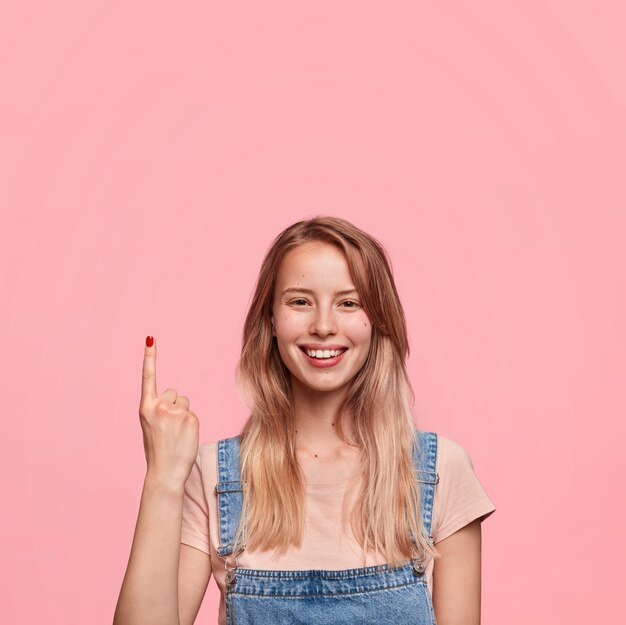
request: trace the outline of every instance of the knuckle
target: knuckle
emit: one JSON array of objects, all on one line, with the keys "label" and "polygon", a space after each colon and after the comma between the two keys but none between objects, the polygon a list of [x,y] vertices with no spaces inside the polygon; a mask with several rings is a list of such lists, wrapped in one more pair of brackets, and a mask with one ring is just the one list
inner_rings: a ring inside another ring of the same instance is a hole
[{"label": "knuckle", "polygon": [[155,411],[158,416],[163,416],[169,413],[170,411],[170,407],[169,402],[163,399],[161,399],[157,402],[156,406],[156,410]]}]

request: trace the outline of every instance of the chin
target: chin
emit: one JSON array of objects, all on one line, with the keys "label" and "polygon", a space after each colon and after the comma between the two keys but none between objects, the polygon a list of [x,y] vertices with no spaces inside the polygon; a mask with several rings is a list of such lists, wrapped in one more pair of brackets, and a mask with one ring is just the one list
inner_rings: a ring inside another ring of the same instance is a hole
[{"label": "chin", "polygon": [[311,391],[322,392],[335,392],[343,389],[347,386],[346,382],[337,383],[321,384],[313,384],[305,382],[300,379],[300,385]]}]

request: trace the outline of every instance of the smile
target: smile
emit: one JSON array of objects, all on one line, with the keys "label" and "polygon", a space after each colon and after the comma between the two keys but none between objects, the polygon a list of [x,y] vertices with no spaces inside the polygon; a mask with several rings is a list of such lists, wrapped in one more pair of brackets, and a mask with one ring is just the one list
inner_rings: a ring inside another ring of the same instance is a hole
[{"label": "smile", "polygon": [[347,348],[328,350],[317,350],[307,349],[300,346],[300,350],[308,362],[312,365],[319,368],[324,368],[333,366],[339,363],[347,350]]}]

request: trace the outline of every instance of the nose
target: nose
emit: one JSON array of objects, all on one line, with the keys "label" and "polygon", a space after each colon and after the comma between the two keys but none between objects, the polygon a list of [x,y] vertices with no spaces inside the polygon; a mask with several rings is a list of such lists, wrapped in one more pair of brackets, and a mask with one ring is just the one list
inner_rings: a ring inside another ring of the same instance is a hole
[{"label": "nose", "polygon": [[337,323],[331,306],[318,306],[315,312],[311,326],[309,330],[311,334],[316,334],[322,337],[332,334],[337,334]]}]

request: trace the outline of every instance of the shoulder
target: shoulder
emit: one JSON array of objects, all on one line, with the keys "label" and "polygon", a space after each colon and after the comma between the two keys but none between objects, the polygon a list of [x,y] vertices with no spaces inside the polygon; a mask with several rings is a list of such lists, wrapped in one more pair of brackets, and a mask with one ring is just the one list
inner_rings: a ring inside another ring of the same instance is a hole
[{"label": "shoulder", "polygon": [[215,456],[217,452],[219,443],[225,444],[229,447],[238,447],[241,439],[239,434],[234,436],[228,437],[217,440],[204,441],[200,443],[198,453],[204,457],[211,456]]},{"label": "shoulder", "polygon": [[423,442],[426,437],[436,437],[437,461],[437,472],[447,471],[451,468],[468,467],[473,469],[473,464],[469,453],[462,445],[455,440],[436,432],[419,431]]},{"label": "shoulder", "polygon": [[445,471],[451,468],[456,469],[467,467],[473,470],[473,463],[470,455],[466,448],[454,439],[438,434],[438,470]]},{"label": "shoulder", "polygon": [[218,440],[203,441],[199,445],[196,462],[203,475],[210,480],[215,481],[216,477],[218,454],[225,454],[225,458],[236,458],[239,452],[240,436],[237,435]]},{"label": "shoulder", "polygon": [[438,447],[437,472],[440,478],[435,503],[435,542],[442,540],[478,517],[483,520],[489,516],[496,508],[483,486],[475,471],[471,456],[466,447],[455,440],[445,436],[438,435]]},{"label": "shoulder", "polygon": [[207,441],[199,443],[198,455],[198,459],[202,464],[207,461],[207,459],[215,457],[217,452],[217,447],[218,441]]},{"label": "shoulder", "polygon": [[217,441],[207,441],[199,443],[198,449],[195,461],[192,467],[189,479],[187,484],[203,484],[204,489],[208,492],[210,491],[217,479]]}]

